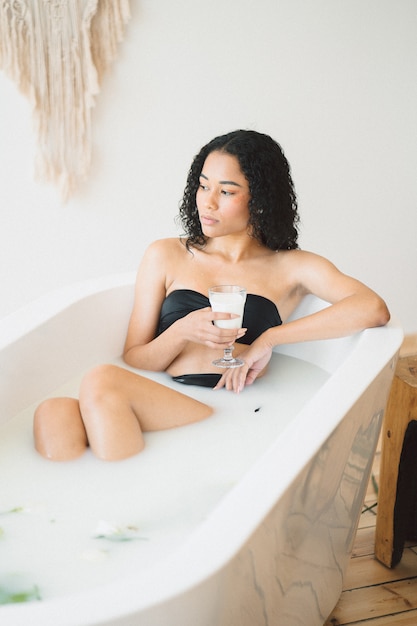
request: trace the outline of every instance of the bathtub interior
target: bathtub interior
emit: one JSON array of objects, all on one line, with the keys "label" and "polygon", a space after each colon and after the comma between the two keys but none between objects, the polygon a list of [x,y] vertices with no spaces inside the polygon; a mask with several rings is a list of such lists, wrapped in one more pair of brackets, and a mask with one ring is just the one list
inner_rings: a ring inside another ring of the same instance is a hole
[{"label": "bathtub interior", "polygon": [[[354,415],[374,424],[364,459],[368,459],[376,442],[381,413],[401,335],[400,328],[377,329],[344,339],[289,346],[279,349],[266,378],[234,400],[233,410],[221,412],[226,396],[219,396],[219,415],[210,424],[211,440],[207,440],[207,424],[199,424],[167,434],[151,433],[144,453],[117,466],[94,463],[88,454],[77,463],[77,472],[67,464],[53,466],[33,453],[28,423],[33,405],[47,395],[75,389],[82,372],[96,363],[116,360],[121,351],[133,297],[132,275],[105,279],[101,284],[86,284],[65,290],[51,299],[45,299],[8,320],[0,327],[0,367],[2,375],[1,420],[9,421],[4,451],[9,463],[25,457],[25,473],[31,475],[31,462],[42,469],[45,494],[38,497],[38,502],[63,484],[72,484],[72,490],[67,495],[67,507],[61,515],[62,524],[76,525],[71,508],[80,491],[77,487],[88,474],[89,484],[85,494],[102,495],[104,488],[116,495],[112,521],[139,527],[140,563],[132,558],[132,570],[123,574],[124,565],[120,559],[120,582],[112,585],[112,594],[117,592],[125,612],[163,603],[165,598],[195,587],[197,581],[207,578],[219,593],[219,581],[213,583],[211,573],[220,569],[226,558],[232,571],[254,559],[252,545],[261,543],[260,554],[271,549],[264,546],[262,536],[271,534],[281,542],[294,543],[294,525],[282,520],[286,510],[294,513],[293,522],[305,518],[305,501],[299,510],[285,503],[291,493],[305,494],[305,481],[323,467],[324,448],[343,423],[355,424],[355,420],[344,416]],[[363,492],[367,470],[363,461],[356,477],[361,482],[352,495],[351,512],[343,543],[351,536]],[[85,620],[95,593],[102,615],[110,616],[115,610],[107,602],[105,581],[102,590],[96,585],[79,604]],[[139,520],[131,518],[131,507],[123,508],[123,502],[133,497],[126,492],[125,475],[133,476],[137,471],[137,485],[133,498],[148,503]],[[322,302],[310,297],[301,305],[298,315],[323,306]],[[292,405],[294,376],[303,380],[303,394],[297,389],[297,405]],[[148,498],[149,484],[143,481],[143,474],[152,475],[153,487],[161,499]],[[31,483],[22,479],[20,486],[22,497],[30,498]],[[117,569],[118,551],[123,544],[106,544],[105,552],[110,545]],[[165,563],[164,568],[152,567],[155,551],[151,544],[157,545],[157,559]],[[93,562],[101,557],[99,549],[85,550]],[[10,605],[5,608],[10,619],[15,608],[22,617],[24,608]],[[280,586],[291,588],[291,595],[298,586],[287,583],[289,567]],[[99,519],[95,510],[88,521],[91,531]],[[28,516],[13,517],[13,523],[26,524]],[[263,518],[273,520],[270,531],[259,521]],[[158,541],[149,541],[157,531],[158,519],[161,532]],[[207,402],[211,390],[186,390],[191,393],[207,394]],[[77,501],[80,510],[88,510],[88,501]],[[236,418],[238,414],[241,438],[236,440]],[[311,432],[304,426],[319,415]],[[372,398],[361,399],[367,388],[372,388]],[[99,565],[103,571],[109,561],[105,555]],[[147,600],[137,599],[138,584]],[[237,576],[234,586],[236,596],[241,579]],[[184,605],[173,603],[180,613],[184,614]],[[155,373],[154,377],[170,385],[168,380]],[[344,545],[340,564],[349,552]],[[185,509],[188,518],[186,527],[181,514]],[[234,441],[234,454],[230,453],[229,441]],[[50,485],[46,479],[53,471],[54,477]],[[141,624],[154,624],[149,616]],[[279,395],[279,416],[277,420],[277,391]],[[332,603],[335,592],[326,594]],[[360,363],[354,356],[361,349]],[[339,490],[340,502],[347,496]],[[273,507],[271,503],[281,500],[281,505]],[[294,445],[303,455],[294,454]],[[310,558],[310,567],[314,569],[314,559]],[[349,475],[344,488],[352,482]],[[77,619],[77,623],[94,623]],[[263,487],[259,494],[259,479]],[[189,566],[184,572],[184,560]],[[182,573],[173,577],[173,571]]]}]

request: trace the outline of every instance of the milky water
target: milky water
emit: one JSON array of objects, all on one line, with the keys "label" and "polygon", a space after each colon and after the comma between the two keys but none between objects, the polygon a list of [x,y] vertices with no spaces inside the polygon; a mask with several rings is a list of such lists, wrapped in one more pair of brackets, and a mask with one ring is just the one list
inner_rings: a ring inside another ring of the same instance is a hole
[{"label": "milky water", "polygon": [[[184,541],[193,529],[206,519],[215,505],[235,484],[328,378],[328,373],[309,363],[282,355],[274,355],[267,375],[238,395],[223,390],[215,391],[173,383],[166,375],[146,373],[151,377],[212,405],[215,409],[214,415],[204,422],[168,431],[146,434],[146,449],[140,454],[124,461],[109,463],[97,460],[88,449],[83,457],[72,462],[54,463],[41,458],[33,449],[32,428],[33,406],[3,425],[0,430],[0,588],[36,589],[42,599],[60,596],[94,587],[113,580],[128,577],[164,558]],[[77,393],[79,377],[58,390],[55,395]],[[97,538],[105,529],[110,531],[110,538]]]}]

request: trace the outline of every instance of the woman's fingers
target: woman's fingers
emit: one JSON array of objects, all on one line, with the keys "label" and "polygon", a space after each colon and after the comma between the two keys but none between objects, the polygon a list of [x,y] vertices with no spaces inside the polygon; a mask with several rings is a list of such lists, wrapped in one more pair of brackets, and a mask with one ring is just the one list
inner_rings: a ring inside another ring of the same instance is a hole
[{"label": "woman's fingers", "polygon": [[223,388],[223,387],[230,391],[232,391],[236,393],[240,393],[243,389],[245,385],[248,372],[248,366],[245,362],[244,365],[240,367],[227,369],[223,374],[220,380],[213,389],[216,390]]}]

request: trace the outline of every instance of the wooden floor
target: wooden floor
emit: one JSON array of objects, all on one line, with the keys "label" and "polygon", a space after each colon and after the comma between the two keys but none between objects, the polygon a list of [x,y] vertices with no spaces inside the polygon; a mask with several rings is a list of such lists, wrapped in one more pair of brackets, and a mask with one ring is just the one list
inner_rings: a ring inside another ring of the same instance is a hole
[{"label": "wooden floor", "polygon": [[[373,466],[373,470],[366,497],[342,594],[337,605],[324,626],[340,626],[345,625],[366,626],[417,626],[417,543],[407,542],[401,561],[395,568],[389,569],[377,561],[374,556],[374,545],[378,492],[380,445],[378,447]],[[417,353],[417,335],[407,336],[401,350],[401,356]]]}]

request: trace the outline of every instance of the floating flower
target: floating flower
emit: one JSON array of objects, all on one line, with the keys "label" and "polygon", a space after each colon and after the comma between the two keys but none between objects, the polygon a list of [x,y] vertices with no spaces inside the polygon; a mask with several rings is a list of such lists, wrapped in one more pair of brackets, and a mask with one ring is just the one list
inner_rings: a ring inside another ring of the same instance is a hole
[{"label": "floating flower", "polygon": [[11,590],[0,586],[0,605],[16,603],[20,603],[29,602],[36,600],[41,600],[38,588],[35,586],[28,590],[21,590],[15,589]]},{"label": "floating flower", "polygon": [[111,541],[119,541],[144,540],[145,538],[138,535],[139,529],[133,525],[123,526],[117,526],[109,522],[101,520],[99,523],[93,535],[94,538],[101,539],[105,539]]},{"label": "floating flower", "polygon": [[26,513],[31,511],[29,510],[31,509],[19,506],[8,510],[2,511],[0,511],[0,515],[6,515],[16,513]]}]

